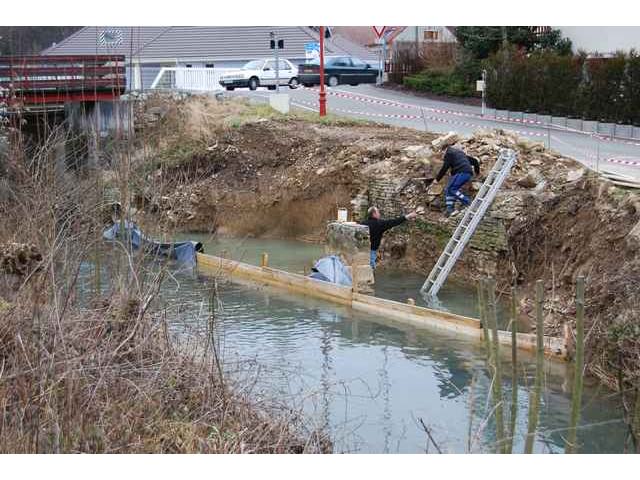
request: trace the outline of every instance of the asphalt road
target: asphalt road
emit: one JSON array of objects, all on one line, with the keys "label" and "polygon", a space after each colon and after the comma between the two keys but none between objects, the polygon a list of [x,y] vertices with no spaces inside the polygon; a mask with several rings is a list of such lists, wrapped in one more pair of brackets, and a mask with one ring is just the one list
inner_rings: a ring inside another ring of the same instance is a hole
[{"label": "asphalt road", "polygon": [[[343,86],[328,88],[327,103],[328,112],[337,115],[370,120],[393,125],[441,133],[452,131],[468,136],[478,129],[489,129],[500,128],[517,133],[521,136],[543,143],[559,153],[577,160],[593,170],[611,172],[640,181],[640,140],[617,139],[574,131],[561,126],[518,122],[494,117],[494,110],[482,117],[480,107],[462,105],[413,96],[409,94],[379,88],[372,85],[361,85],[357,87]],[[280,92],[290,94],[292,108],[318,111],[318,89],[299,88],[294,90],[282,87]],[[236,90],[232,95],[246,95],[266,100],[271,92],[262,88],[252,92],[245,90]]]}]

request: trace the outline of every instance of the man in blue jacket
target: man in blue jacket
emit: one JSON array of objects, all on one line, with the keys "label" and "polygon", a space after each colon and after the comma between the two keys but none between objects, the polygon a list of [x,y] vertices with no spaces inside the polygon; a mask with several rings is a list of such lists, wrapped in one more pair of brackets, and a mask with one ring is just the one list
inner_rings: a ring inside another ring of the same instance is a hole
[{"label": "man in blue jacket", "polygon": [[451,175],[445,190],[446,216],[448,217],[455,216],[458,212],[454,210],[456,200],[460,202],[466,207],[470,204],[470,198],[460,191],[464,185],[472,178],[473,174],[479,175],[480,171],[480,165],[477,159],[466,154],[460,148],[448,147],[445,153],[443,165],[436,177],[435,181],[439,182],[450,169]]}]

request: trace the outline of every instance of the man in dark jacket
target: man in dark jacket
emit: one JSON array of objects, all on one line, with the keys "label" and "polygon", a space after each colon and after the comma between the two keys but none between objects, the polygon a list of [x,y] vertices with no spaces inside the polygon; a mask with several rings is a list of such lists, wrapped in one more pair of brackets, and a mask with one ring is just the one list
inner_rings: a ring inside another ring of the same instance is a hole
[{"label": "man in dark jacket", "polygon": [[370,254],[370,264],[373,270],[376,268],[377,252],[379,248],[384,232],[396,226],[401,224],[407,220],[411,220],[416,217],[416,213],[412,212],[406,215],[386,220],[381,220],[378,208],[374,206],[368,209],[368,218],[364,222],[360,223],[369,227],[371,249]]},{"label": "man in dark jacket", "polygon": [[454,210],[455,202],[460,201],[465,207],[470,204],[470,200],[461,190],[464,185],[471,179],[475,169],[475,174],[479,176],[480,170],[480,165],[477,159],[466,154],[460,148],[448,147],[445,153],[443,165],[436,177],[435,181],[439,182],[450,169],[451,175],[445,191],[445,200],[448,217],[457,214]]}]

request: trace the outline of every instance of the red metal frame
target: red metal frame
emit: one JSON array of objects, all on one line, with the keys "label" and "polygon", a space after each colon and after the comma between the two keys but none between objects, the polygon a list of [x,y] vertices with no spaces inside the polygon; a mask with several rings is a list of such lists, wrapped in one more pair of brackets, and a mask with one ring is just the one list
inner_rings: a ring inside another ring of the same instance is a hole
[{"label": "red metal frame", "polygon": [[11,106],[25,106],[82,101],[115,100],[124,92],[126,83],[125,57],[121,55],[74,55],[70,56],[42,56],[0,57],[0,87],[8,92],[8,101]]}]

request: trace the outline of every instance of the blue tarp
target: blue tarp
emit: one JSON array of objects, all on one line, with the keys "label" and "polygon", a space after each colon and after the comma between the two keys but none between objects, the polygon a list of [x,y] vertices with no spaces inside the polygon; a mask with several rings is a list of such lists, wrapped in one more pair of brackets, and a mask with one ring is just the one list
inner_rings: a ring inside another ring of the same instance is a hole
[{"label": "blue tarp", "polygon": [[310,276],[312,278],[345,286],[352,286],[352,278],[347,268],[340,259],[339,257],[333,255],[319,259],[312,269]]},{"label": "blue tarp", "polygon": [[121,223],[115,223],[103,232],[103,239],[110,241],[115,241],[116,239],[125,240],[130,243],[134,249],[144,248],[146,252],[155,255],[165,256],[187,265],[195,265],[196,261],[196,252],[203,252],[203,247],[200,242],[190,241],[162,243],[145,236],[137,226],[131,222],[124,222],[124,229],[126,233],[124,237],[121,233]]}]

